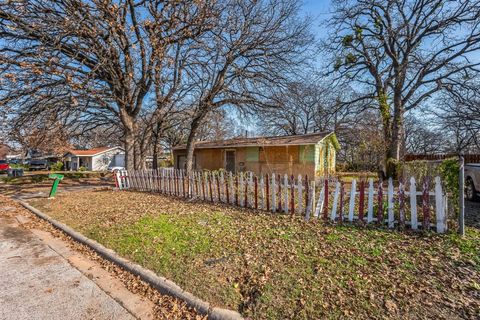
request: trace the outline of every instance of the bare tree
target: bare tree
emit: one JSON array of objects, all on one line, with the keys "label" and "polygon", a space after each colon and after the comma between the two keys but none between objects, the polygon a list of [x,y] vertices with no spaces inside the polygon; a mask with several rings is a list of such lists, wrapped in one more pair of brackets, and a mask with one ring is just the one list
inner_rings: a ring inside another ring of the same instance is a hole
[{"label": "bare tree", "polygon": [[239,106],[253,106],[265,103],[272,87],[279,86],[284,83],[287,75],[301,58],[305,47],[311,39],[308,33],[308,23],[298,17],[299,3],[294,0],[248,0],[242,1],[227,0],[219,2],[222,8],[218,24],[197,41],[198,46],[188,72],[190,81],[194,84],[191,93],[192,114],[187,141],[187,172],[192,170],[194,146],[199,128],[208,115],[226,105]]},{"label": "bare tree", "polygon": [[[432,126],[430,121],[433,120],[425,115],[415,116],[416,117],[410,115],[405,118],[405,148],[407,153],[420,154],[432,154],[446,151],[446,143],[447,141],[445,132],[441,130],[438,126]],[[424,118],[424,120],[419,120],[420,116]]]},{"label": "bare tree", "polygon": [[450,152],[454,152],[459,154],[467,152],[478,152],[480,149],[480,80],[476,78],[466,84],[462,82],[462,86],[454,85],[449,86],[447,92],[440,97],[437,102],[437,106],[432,112],[437,118],[443,134],[447,136],[447,145]]},{"label": "bare tree", "polygon": [[19,0],[0,3],[0,37],[5,45],[0,51],[0,71],[7,81],[8,87],[2,87],[2,104],[15,104],[20,110],[26,106],[36,114],[47,111],[43,106],[49,99],[63,100],[63,106],[75,107],[95,123],[104,119],[110,122],[117,122],[123,133],[127,168],[132,169],[134,164],[136,136],[138,132],[137,119],[142,109],[144,101],[152,86],[154,69],[166,65],[161,61],[170,60],[169,49],[172,44],[201,34],[210,24],[209,18],[215,16],[211,2],[145,1],[126,0],[118,1],[94,1],[71,0],[45,1],[35,0],[27,1]]},{"label": "bare tree", "polygon": [[305,75],[289,83],[283,88],[276,92],[272,100],[276,103],[272,108],[264,108],[258,111],[258,124],[262,131],[269,134],[291,135],[325,131],[335,131],[341,126],[347,126],[355,121],[355,116],[362,112],[362,106],[358,104],[346,104],[345,101],[351,98],[351,88],[345,87],[328,87],[323,83],[328,83],[328,79],[316,78],[312,78],[312,74]]},{"label": "bare tree", "polygon": [[336,0],[334,4],[334,13],[329,23],[332,27],[324,46],[333,57],[331,68],[342,79],[355,83],[365,94],[359,98],[371,102],[381,115],[384,139],[386,144],[385,165],[388,176],[394,174],[394,162],[400,159],[404,134],[404,118],[405,112],[416,108],[450,83],[458,81],[457,75],[465,74],[469,77],[478,72],[478,60],[470,59],[471,54],[480,50],[480,2],[475,0],[446,1],[442,0]]}]

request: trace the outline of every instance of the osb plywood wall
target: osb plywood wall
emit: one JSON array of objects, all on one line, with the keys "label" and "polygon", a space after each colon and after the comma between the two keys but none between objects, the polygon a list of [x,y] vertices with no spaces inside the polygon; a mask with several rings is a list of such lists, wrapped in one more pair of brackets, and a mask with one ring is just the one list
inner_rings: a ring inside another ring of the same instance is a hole
[{"label": "osb plywood wall", "polygon": [[[235,170],[238,172],[251,171],[257,174],[285,174],[297,176],[298,174],[311,176],[318,175],[330,174],[335,172],[335,148],[328,142],[321,142],[316,145],[294,146],[277,146],[255,147],[247,147],[220,149],[199,149],[195,150],[196,164],[196,170],[216,170],[225,168],[225,154],[226,150],[235,150]],[[175,155],[185,154],[185,151],[176,151]]]}]

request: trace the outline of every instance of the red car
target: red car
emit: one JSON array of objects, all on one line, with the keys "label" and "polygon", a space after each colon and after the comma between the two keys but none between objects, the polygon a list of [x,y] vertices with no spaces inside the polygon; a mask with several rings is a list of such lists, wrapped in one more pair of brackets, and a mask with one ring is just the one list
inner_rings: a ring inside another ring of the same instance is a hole
[{"label": "red car", "polygon": [[0,160],[0,172],[6,171],[10,168],[9,165],[6,160]]}]

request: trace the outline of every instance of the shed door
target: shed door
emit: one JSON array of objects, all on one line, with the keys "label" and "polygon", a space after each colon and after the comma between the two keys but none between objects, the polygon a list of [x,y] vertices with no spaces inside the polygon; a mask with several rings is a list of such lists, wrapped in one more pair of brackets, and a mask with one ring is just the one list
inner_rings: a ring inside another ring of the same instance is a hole
[{"label": "shed door", "polygon": [[229,172],[235,173],[235,151],[233,150],[227,150],[225,154],[225,169],[228,173]]},{"label": "shed door", "polygon": [[184,155],[178,155],[177,158],[177,169],[185,169],[186,167],[186,156]]}]

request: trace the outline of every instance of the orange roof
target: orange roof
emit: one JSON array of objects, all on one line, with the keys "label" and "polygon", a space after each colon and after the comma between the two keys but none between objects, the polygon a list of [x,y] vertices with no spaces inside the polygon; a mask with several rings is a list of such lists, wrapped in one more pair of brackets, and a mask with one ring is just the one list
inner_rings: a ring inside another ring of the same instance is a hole
[{"label": "orange roof", "polygon": [[69,150],[69,154],[70,153],[76,156],[92,156],[106,151],[111,149],[118,148],[116,147],[98,147],[100,148],[95,148],[83,150]]}]

